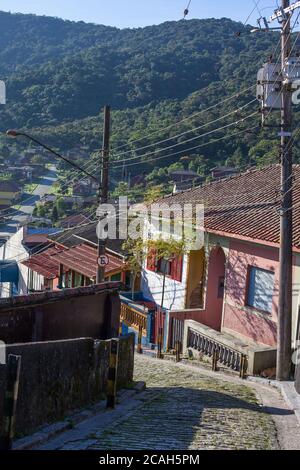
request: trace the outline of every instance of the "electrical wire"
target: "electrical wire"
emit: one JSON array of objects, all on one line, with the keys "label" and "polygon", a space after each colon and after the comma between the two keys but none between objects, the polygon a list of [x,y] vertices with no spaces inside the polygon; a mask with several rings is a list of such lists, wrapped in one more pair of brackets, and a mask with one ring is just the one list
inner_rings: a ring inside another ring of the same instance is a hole
[{"label": "electrical wire", "polygon": [[[163,141],[160,142],[162,143],[175,138],[177,136],[173,136],[168,139],[166,139]],[[155,143],[142,147],[141,149],[150,147],[156,145]],[[123,152],[123,155],[124,154],[129,153],[133,151],[137,151],[140,149],[133,149],[135,150],[130,150],[126,152]],[[138,156],[132,158],[135,159],[141,158],[148,155],[143,155],[145,156]],[[115,162],[117,164],[122,162],[129,161],[127,160],[124,160]],[[121,148],[127,145],[131,145],[132,143],[132,142],[128,144],[126,144],[123,146],[118,147],[116,148]],[[257,6],[259,2],[255,2],[256,6]],[[137,139],[136,141],[141,140],[143,139],[141,137],[141,139]],[[294,25],[294,28],[297,21],[297,18]],[[161,151],[165,150],[164,149],[160,150],[158,151]],[[182,144],[180,143],[176,144],[178,145]],[[269,113],[269,115],[271,111],[270,109]],[[120,157],[122,154],[119,154]],[[188,133],[189,131],[185,132]],[[290,35],[292,33],[291,31]],[[155,153],[159,152],[157,151]],[[279,43],[280,45],[280,40]],[[144,137],[145,138],[148,136]],[[192,132],[191,130],[190,132]]]},{"label": "electrical wire", "polygon": [[185,19],[189,13],[189,11],[191,3],[192,0],[189,0],[188,4],[185,10],[184,9],[183,19]]},{"label": "electrical wire", "polygon": [[[238,124],[238,123],[242,122],[250,117],[258,113],[256,112],[253,113],[245,117],[233,122],[207,132],[189,139],[172,145],[164,148],[162,149],[153,150],[153,151],[145,154],[129,158],[120,162],[120,163],[126,161],[126,162],[131,161],[149,156],[166,151],[179,146],[184,145],[195,140],[199,139],[228,128]],[[147,161],[143,162],[147,164]],[[131,166],[127,164],[126,164],[126,166]],[[118,169],[121,166],[117,166]],[[112,167],[115,168],[117,167]]]},{"label": "electrical wire", "polygon": [[146,135],[140,138],[131,141],[127,143],[111,149],[112,153],[120,149],[133,144],[133,143],[141,141],[156,134],[170,129],[196,117],[223,105],[225,103],[251,90],[257,86],[255,84],[244,89],[239,92],[232,95],[212,105],[207,108],[193,114],[187,117],[168,126],[161,128]]},{"label": "electrical wire", "polygon": [[[220,138],[201,144],[196,146],[173,153],[146,160],[146,161],[130,163],[125,166],[129,167],[142,164],[144,165],[150,162],[159,160],[180,154],[192,151],[198,149],[225,139],[234,136],[238,135],[245,132],[250,131],[259,127],[260,126],[256,125],[244,130],[244,129],[234,134],[229,134]],[[250,118],[257,114],[257,111],[248,116],[232,123],[222,127],[223,128],[216,129],[198,137],[202,137],[224,129],[233,126]],[[123,164],[119,166],[113,167],[114,170],[119,168],[123,168]],[[151,156],[154,153],[146,154]],[[140,156],[140,158],[144,156]]]},{"label": "electrical wire", "polygon": [[[81,177],[82,176],[77,174],[79,173],[74,170],[73,171],[77,176],[70,180],[69,179],[64,182],[60,189],[64,189],[68,188],[71,184],[77,181],[81,178]],[[3,217],[8,217],[12,215],[20,214],[20,210],[18,209],[13,210],[13,211],[6,214],[5,211],[10,211],[13,207],[14,206],[10,206],[10,207],[0,210],[0,214],[1,214],[5,213]],[[96,169],[99,164],[99,162],[93,162],[88,165],[87,164],[87,169],[91,169],[93,166],[93,171]],[[33,199],[36,198],[36,195],[31,195],[30,197],[22,201],[20,201],[19,205],[24,205],[24,203],[28,202]]]},{"label": "electrical wire", "polygon": [[[245,28],[248,22],[252,16],[255,10],[257,9],[259,4],[261,0],[258,0],[258,2],[256,2],[253,0],[255,4],[255,5],[251,11],[250,12],[243,24],[242,27]],[[236,34],[237,37],[241,36],[241,31],[237,31]]]},{"label": "electrical wire", "polygon": [[[160,141],[135,149],[126,151],[119,154],[114,155],[115,162],[119,163],[126,162],[128,159],[120,160],[116,157],[122,156],[129,153],[135,152],[149,148],[181,137],[189,133],[194,132],[208,126],[239,112],[258,100],[255,98],[244,105],[239,107],[232,111],[200,126],[190,129],[181,133]],[[132,159],[139,158],[139,156],[136,156]]]},{"label": "electrical wire", "polygon": [[[57,237],[54,242],[50,243],[46,247],[44,242],[36,246],[35,249],[41,248],[33,253],[32,256],[34,256],[41,253],[46,250],[58,244],[63,237],[65,242],[69,240],[73,235],[73,233],[75,229],[82,228],[85,226],[90,225],[96,221],[92,221],[89,223],[79,224],[76,226],[69,229],[65,229],[60,236]],[[17,262],[21,262],[30,259],[30,255],[20,259],[17,259],[19,255],[14,255],[16,256],[9,257],[4,259],[3,261],[9,261],[16,260]],[[1,264],[1,269],[10,266],[10,264],[3,264],[2,266]],[[65,235],[68,230],[72,233],[68,236],[70,237],[64,238],[66,236]],[[57,234],[58,232],[59,234],[59,228],[58,230]]]}]

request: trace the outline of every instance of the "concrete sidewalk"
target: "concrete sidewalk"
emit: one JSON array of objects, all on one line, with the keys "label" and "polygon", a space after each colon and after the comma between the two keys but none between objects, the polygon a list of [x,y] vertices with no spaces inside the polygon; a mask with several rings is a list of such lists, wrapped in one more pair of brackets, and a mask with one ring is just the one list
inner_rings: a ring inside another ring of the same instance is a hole
[{"label": "concrete sidewalk", "polygon": [[294,412],[298,420],[300,426],[300,396],[296,391],[294,386],[294,382],[285,382],[281,384],[281,391],[283,396],[290,407]]}]

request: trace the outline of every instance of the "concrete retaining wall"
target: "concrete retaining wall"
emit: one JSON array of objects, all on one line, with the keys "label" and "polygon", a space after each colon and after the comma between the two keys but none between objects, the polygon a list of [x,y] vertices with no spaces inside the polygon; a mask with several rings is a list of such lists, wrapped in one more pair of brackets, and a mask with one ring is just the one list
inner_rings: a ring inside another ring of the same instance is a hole
[{"label": "concrete retaining wall", "polygon": [[[26,435],[34,431],[40,425],[63,419],[71,411],[88,405],[100,400],[105,394],[107,381],[110,340],[102,341],[95,341],[90,338],[26,344],[7,345],[7,354],[17,354],[22,355],[21,374],[16,424],[16,431],[18,436]],[[134,339],[133,335],[120,338],[120,349],[118,371],[118,386],[122,387],[133,380],[133,369]],[[0,419],[2,424],[3,401],[5,386],[5,366],[0,366]]]}]

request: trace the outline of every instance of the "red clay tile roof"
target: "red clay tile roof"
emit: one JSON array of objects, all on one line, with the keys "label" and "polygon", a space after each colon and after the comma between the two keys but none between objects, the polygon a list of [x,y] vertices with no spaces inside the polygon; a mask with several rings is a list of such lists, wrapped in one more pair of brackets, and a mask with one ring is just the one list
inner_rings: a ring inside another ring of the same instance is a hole
[{"label": "red clay tile roof", "polygon": [[23,240],[23,244],[28,245],[42,244],[45,243],[45,245],[48,241],[48,234],[40,233],[42,234],[37,234],[27,235]]},{"label": "red clay tile roof", "polygon": [[[70,248],[75,246],[86,242],[93,245],[97,248],[98,244],[97,230],[98,221],[95,221],[69,229],[67,229],[62,232],[55,234],[49,235],[48,238],[49,241],[57,244],[64,248]],[[111,251],[118,255],[122,256],[126,256],[126,252],[122,246],[125,240],[115,239],[117,240],[108,239],[106,243],[107,252]]]},{"label": "red clay tile roof", "polygon": [[51,247],[46,250],[29,258],[28,260],[22,261],[22,264],[41,275],[48,279],[53,279],[59,276],[59,263],[52,257],[62,250],[55,247]]},{"label": "red clay tile roof", "polygon": [[[206,184],[188,191],[167,197],[160,201],[168,204],[201,203],[205,204],[205,229],[209,232],[217,232],[225,235],[257,241],[263,241],[272,244],[278,244],[280,240],[280,217],[278,212],[279,204],[280,176],[280,165],[272,165],[261,169],[253,169],[241,174],[222,180]],[[294,185],[293,202],[294,206],[293,244],[294,248],[300,248],[300,165],[294,165]]]},{"label": "red clay tile roof", "polygon": [[[88,277],[92,278],[96,276],[97,264],[97,249],[94,247],[87,244],[82,244],[76,246],[69,249],[62,250],[52,257],[58,263],[62,263],[65,267],[73,270]],[[111,274],[115,272],[121,271],[124,266],[122,260],[109,254],[109,263],[105,270],[105,275]]]},{"label": "red clay tile roof", "polygon": [[74,227],[82,224],[86,224],[90,222],[90,219],[84,215],[82,214],[75,214],[65,218],[61,221],[61,227],[66,228]]}]

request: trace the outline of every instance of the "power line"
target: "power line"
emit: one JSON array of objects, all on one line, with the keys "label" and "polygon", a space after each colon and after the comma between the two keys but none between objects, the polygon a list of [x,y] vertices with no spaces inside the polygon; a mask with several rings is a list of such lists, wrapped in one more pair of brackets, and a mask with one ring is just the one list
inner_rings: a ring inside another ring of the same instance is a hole
[{"label": "power line", "polygon": [[[257,101],[257,99],[256,98],[242,106],[222,116],[204,124],[200,126],[188,130],[181,133],[168,138],[139,148],[126,151],[119,154],[114,155],[114,158],[130,153],[135,152],[149,148],[175,139],[183,136],[189,133],[194,132],[208,126],[239,112],[253,103]],[[122,160],[116,160],[118,164],[119,163],[125,162],[128,160],[126,159]],[[131,159],[139,158],[139,156],[136,156]]]},{"label": "power line", "polygon": [[[250,12],[243,24],[243,28],[245,28],[248,22],[252,16],[254,12],[258,7],[258,3],[259,4],[261,0],[258,0],[258,2],[256,2],[253,0],[255,4],[253,8]],[[242,35],[241,34],[241,31],[239,31],[235,34],[238,36]]]},{"label": "power line", "polygon": [[[196,117],[213,109],[220,106],[229,101],[255,88],[256,84],[246,88],[237,93],[230,96],[214,104],[209,107],[184,118],[181,120],[152,132],[140,138],[131,141],[127,143],[112,149],[114,152],[120,149],[133,144],[133,143],[141,141],[156,134],[170,129]],[[200,91],[206,91],[205,90]]]},{"label": "power line", "polygon": [[[76,177],[70,180],[66,180],[61,187],[61,189],[65,189],[66,188],[71,184],[77,181],[81,177],[74,169],[72,174],[76,173],[77,175]],[[19,209],[14,209],[13,210],[13,206],[8,207],[8,208],[0,210],[0,214],[4,214],[3,213],[12,209],[12,212],[6,213],[4,215],[4,217],[8,217],[12,215],[15,215],[19,213]],[[100,162],[93,162],[88,165],[87,164],[87,169],[89,169],[94,168],[90,171],[92,171],[96,170],[99,163]],[[19,205],[24,205],[24,203],[28,202],[36,197],[34,194],[22,201],[20,201]]]},{"label": "power line", "polygon": [[[160,153],[166,150],[169,150],[178,146],[186,144],[190,142],[206,136],[211,134],[222,130],[242,122],[249,117],[257,113],[255,112],[250,115],[233,122],[228,124],[212,130],[203,134],[199,135],[189,139],[172,145],[161,149],[154,150],[151,152],[141,155],[133,157],[128,158],[128,159],[116,162],[117,163],[126,162],[153,155],[154,154]],[[125,165],[128,166],[130,165]]]},{"label": "power line", "polygon": [[[198,149],[211,144],[232,136],[238,135],[242,133],[246,132],[259,127],[257,125],[252,127],[238,132],[234,134],[230,134],[214,140],[196,146],[191,148],[186,149],[173,153],[159,157],[148,159],[145,161],[140,162],[130,163],[126,165],[128,167],[142,164],[144,165],[150,162],[159,160],[180,154],[184,152],[189,152],[193,150]],[[216,129],[200,136],[198,138],[206,136],[213,133],[224,129],[238,124],[252,117],[258,113],[256,111],[248,116],[218,129]],[[113,167],[113,169],[123,168],[123,165]],[[153,155],[156,152],[152,152],[146,155]],[[145,157],[145,155],[141,155],[139,158]],[[160,151],[166,150],[165,148]]]},{"label": "power line", "polygon": [[[82,165],[82,169],[83,168],[87,170],[92,168],[92,171],[94,171],[99,163],[100,162],[96,162],[96,167],[94,161],[92,161],[85,165]],[[69,180],[69,184],[70,183],[74,182],[77,178],[81,178],[81,175],[78,175],[78,172],[75,170],[71,170],[68,177],[69,179],[71,175],[72,177],[72,174],[76,174],[77,175],[74,179],[70,180]],[[35,197],[36,197],[36,195],[32,195],[29,197],[19,203],[23,205],[24,203],[29,201]],[[10,207],[5,209],[1,209],[0,212],[0,214],[5,212],[11,209],[13,206]],[[67,183],[68,185],[68,181],[67,180],[63,185],[65,188]],[[18,211],[16,210],[15,210],[16,212]]]},{"label": "power line", "polygon": [[185,19],[189,13],[189,10],[191,3],[192,0],[189,0],[188,4],[185,10],[184,9],[184,14],[183,19]]},{"label": "power line", "polygon": [[255,4],[255,9],[257,10],[259,15],[262,16],[261,11],[259,8],[259,6],[260,0],[256,1],[257,0],[253,0],[254,6]]},{"label": "power line", "polygon": [[[69,229],[65,229],[60,236],[58,236],[54,242],[52,242],[46,246],[45,247],[45,243],[41,243],[34,248],[37,249],[41,246],[41,249],[36,251],[32,254],[20,259],[17,259],[19,255],[11,256],[13,257],[6,258],[2,261],[9,261],[16,260],[17,262],[21,262],[30,259],[31,256],[34,256],[43,252],[54,246],[56,245],[54,244],[59,244],[59,242],[64,236],[65,238],[66,231],[68,231],[72,232],[68,237],[64,239],[64,242],[68,241],[73,235],[73,232],[78,228],[82,228],[85,226],[91,225],[93,222],[92,220],[90,223],[79,224],[76,226]],[[10,266],[9,264],[3,264],[0,269]],[[59,228],[57,232],[58,233],[60,233]],[[6,242],[9,243],[9,240]]]}]

